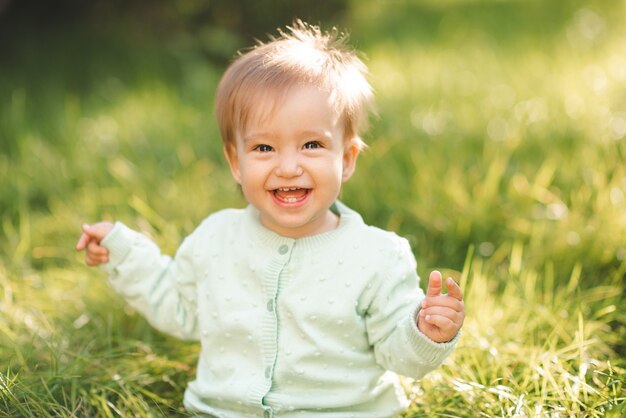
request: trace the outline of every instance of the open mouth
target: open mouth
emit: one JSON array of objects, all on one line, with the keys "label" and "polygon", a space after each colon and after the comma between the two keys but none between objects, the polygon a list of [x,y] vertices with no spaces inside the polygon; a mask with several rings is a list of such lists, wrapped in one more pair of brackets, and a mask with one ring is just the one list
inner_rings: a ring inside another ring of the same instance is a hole
[{"label": "open mouth", "polygon": [[273,196],[279,201],[285,203],[295,203],[299,202],[303,200],[307,197],[311,190],[307,188],[289,187],[289,188],[285,187],[283,188],[279,188],[272,190]]}]

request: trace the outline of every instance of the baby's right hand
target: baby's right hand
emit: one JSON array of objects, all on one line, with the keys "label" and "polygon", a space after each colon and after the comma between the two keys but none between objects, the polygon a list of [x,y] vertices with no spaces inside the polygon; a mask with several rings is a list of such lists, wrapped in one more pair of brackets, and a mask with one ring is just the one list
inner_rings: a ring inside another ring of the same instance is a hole
[{"label": "baby's right hand", "polygon": [[83,232],[76,245],[76,250],[80,251],[86,249],[85,261],[88,266],[96,266],[108,262],[109,253],[108,249],[100,245],[101,240],[113,229],[113,224],[109,222],[100,222],[92,225],[84,224],[82,227]]}]

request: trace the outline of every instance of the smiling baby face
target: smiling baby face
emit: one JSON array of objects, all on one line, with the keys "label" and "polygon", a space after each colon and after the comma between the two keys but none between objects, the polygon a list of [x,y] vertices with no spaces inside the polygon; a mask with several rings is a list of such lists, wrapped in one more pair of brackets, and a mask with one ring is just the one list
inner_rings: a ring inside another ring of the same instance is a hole
[{"label": "smiling baby face", "polygon": [[359,149],[357,144],[345,138],[343,121],[326,92],[313,85],[302,84],[293,87],[269,106],[272,110],[252,118],[242,133],[238,135],[234,145],[225,150],[234,179],[241,185],[245,198],[260,212],[260,219],[264,226],[280,235],[295,238],[318,234],[336,228],[338,217],[329,209],[339,195],[342,184],[350,178],[354,170]]}]

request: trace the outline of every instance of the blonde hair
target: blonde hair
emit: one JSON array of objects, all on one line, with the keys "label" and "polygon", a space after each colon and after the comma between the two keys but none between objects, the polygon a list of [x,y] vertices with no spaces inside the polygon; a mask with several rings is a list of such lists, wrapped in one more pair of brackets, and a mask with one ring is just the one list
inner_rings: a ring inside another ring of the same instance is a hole
[{"label": "blonde hair", "polygon": [[261,43],[236,58],[228,68],[220,81],[216,95],[216,115],[222,139],[227,150],[236,143],[236,137],[244,131],[251,118],[271,115],[272,106],[267,107],[268,95],[273,101],[273,106],[277,105],[293,86],[305,84],[313,85],[328,93],[331,101],[344,123],[344,140],[351,140],[362,150],[365,146],[359,135],[366,128],[368,114],[373,108],[372,88],[366,79],[367,68],[353,49],[346,45],[347,35],[334,28],[329,32],[322,32],[319,27],[296,20],[292,27],[287,27],[287,32],[279,30],[279,37],[271,37],[269,42]]}]

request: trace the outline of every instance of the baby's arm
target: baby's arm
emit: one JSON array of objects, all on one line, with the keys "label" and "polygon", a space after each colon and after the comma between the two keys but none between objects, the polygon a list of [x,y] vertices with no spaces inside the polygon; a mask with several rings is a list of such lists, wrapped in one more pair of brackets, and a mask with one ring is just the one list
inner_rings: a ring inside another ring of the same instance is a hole
[{"label": "baby's arm", "polygon": [[190,339],[197,339],[197,316],[196,312],[197,294],[192,256],[193,234],[184,241],[179,249],[175,258],[162,254],[158,246],[145,236],[120,223],[112,224],[105,221],[91,225],[83,225],[83,232],[76,245],[77,250],[86,250],[86,263],[91,266],[99,266],[109,274],[109,283],[119,293],[158,330],[179,338]]},{"label": "baby's arm", "polygon": [[[456,344],[457,336],[431,339],[437,333],[429,331],[431,337],[418,328],[418,313],[425,298],[424,294],[418,285],[419,279],[415,270],[416,264],[408,242],[401,240],[392,251],[384,257],[389,261],[384,274],[377,286],[373,286],[364,293],[360,306],[366,306],[365,317],[368,336],[373,347],[377,362],[384,368],[409,377],[419,378],[438,367],[453,350]],[[436,314],[431,311],[431,321]]]},{"label": "baby's arm", "polygon": [[113,228],[113,224],[109,222],[100,222],[92,225],[84,224],[82,227],[83,232],[76,245],[76,250],[80,251],[84,249],[86,250],[85,259],[86,264],[90,266],[97,266],[104,263],[107,263],[109,259],[109,252],[107,248],[99,244]]}]

